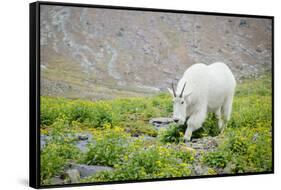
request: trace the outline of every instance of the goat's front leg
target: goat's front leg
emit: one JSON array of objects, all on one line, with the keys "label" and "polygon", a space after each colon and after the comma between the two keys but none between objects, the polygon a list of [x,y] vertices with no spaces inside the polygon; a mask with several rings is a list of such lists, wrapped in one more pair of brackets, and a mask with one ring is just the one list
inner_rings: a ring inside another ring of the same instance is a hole
[{"label": "goat's front leg", "polygon": [[192,134],[193,130],[188,126],[185,132],[184,139],[185,142],[189,142],[191,139]]},{"label": "goat's front leg", "polygon": [[187,128],[185,132],[184,139],[184,140],[188,142],[189,140],[190,142],[191,138],[193,131],[197,130],[197,129],[201,128],[203,123],[206,118],[207,113],[205,112],[207,111],[203,110],[193,115],[191,115],[187,122]]}]

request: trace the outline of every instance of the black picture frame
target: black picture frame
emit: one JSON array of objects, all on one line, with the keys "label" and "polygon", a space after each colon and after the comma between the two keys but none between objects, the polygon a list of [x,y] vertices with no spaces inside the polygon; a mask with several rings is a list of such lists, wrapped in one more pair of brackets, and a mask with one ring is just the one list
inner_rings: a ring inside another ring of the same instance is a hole
[{"label": "black picture frame", "polygon": [[[53,2],[37,1],[39,2],[30,3],[29,21],[30,55],[30,66],[29,84],[30,88],[29,95],[29,124],[30,122],[29,134],[29,185],[34,188],[44,188],[65,187],[82,186],[106,184],[129,183],[156,181],[191,179],[202,178],[224,177],[235,176],[255,175],[264,174],[274,174],[274,16],[240,14],[209,12],[190,11],[182,10],[157,9],[153,8],[128,7],[118,6],[83,4],[73,3]],[[234,174],[212,175],[185,177],[174,178],[156,179],[152,179],[133,181],[129,180],[125,181],[101,182],[89,183],[67,184],[63,185],[54,185],[42,186],[40,183],[40,5],[66,6],[75,7],[96,8],[124,10],[139,11],[161,12],[190,14],[201,15],[229,16],[234,17],[259,18],[271,20],[272,26],[272,63],[272,170],[267,172],[245,173]]]}]

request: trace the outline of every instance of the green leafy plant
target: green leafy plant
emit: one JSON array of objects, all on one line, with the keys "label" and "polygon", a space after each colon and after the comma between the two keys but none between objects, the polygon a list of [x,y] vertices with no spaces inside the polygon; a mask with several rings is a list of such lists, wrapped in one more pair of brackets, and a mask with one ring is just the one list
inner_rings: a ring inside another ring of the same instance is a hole
[{"label": "green leafy plant", "polygon": [[128,135],[123,130],[119,128],[112,130],[108,129],[103,131],[103,135],[102,138],[98,137],[95,142],[89,145],[89,150],[85,155],[82,161],[81,162],[91,165],[102,165],[113,166],[118,163],[122,161],[123,157],[126,153],[130,151]]},{"label": "green leafy plant", "polygon": [[208,166],[213,167],[220,168],[224,168],[226,166],[227,162],[227,155],[225,153],[221,152],[211,152],[209,153],[203,157],[203,162],[207,164]]},{"label": "green leafy plant", "polygon": [[248,150],[248,145],[246,141],[247,139],[239,137],[234,137],[229,140],[229,148],[231,152],[241,154],[246,154]]},{"label": "green leafy plant", "polygon": [[185,125],[181,125],[171,124],[168,128],[163,130],[159,135],[159,138],[162,143],[178,143],[182,141],[183,141],[184,131],[185,133],[186,127]]}]

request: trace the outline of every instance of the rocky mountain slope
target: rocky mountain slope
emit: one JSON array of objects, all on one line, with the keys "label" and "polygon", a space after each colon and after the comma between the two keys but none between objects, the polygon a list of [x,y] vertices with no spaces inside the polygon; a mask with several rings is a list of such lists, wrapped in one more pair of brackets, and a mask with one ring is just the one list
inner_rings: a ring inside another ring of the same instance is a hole
[{"label": "rocky mountain slope", "polygon": [[202,62],[208,64],[218,61],[226,63],[232,70],[238,80],[243,77],[256,76],[263,72],[271,70],[271,32],[272,28],[270,19],[243,18],[239,17],[205,16],[201,15],[115,10],[86,8],[51,6],[42,5],[41,9],[40,36],[41,50],[41,95],[62,96],[71,98],[98,99],[106,99],[118,96],[134,96],[155,93],[163,90],[182,76],[183,72],[191,65],[197,62]]}]

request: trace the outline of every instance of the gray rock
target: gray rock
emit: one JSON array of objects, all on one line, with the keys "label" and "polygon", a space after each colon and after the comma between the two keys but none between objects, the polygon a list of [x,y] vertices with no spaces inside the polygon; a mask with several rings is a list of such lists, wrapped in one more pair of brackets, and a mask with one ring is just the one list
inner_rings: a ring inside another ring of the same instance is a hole
[{"label": "gray rock", "polygon": [[81,152],[85,152],[89,149],[88,148],[89,141],[77,141],[75,144],[75,145]]},{"label": "gray rock", "polygon": [[60,178],[62,177],[56,176],[51,179],[50,184],[55,185],[61,185],[65,184],[64,180],[62,179]]},{"label": "gray rock", "polygon": [[90,137],[86,134],[79,134],[78,136],[78,140],[83,141],[90,139],[88,138]]},{"label": "gray rock", "polygon": [[154,118],[150,119],[149,123],[156,127],[157,128],[163,127],[167,127],[169,124],[173,122],[173,119],[171,118],[160,117],[158,118]]},{"label": "gray rock", "polygon": [[202,144],[198,144],[194,143],[195,144],[191,144],[190,147],[192,147],[194,149],[204,149],[204,146]]},{"label": "gray rock", "polygon": [[156,138],[157,137],[147,136],[149,135],[144,135],[143,138],[148,141],[155,140]]},{"label": "gray rock", "polygon": [[92,139],[92,134],[88,132],[85,132],[81,133],[77,133],[76,135],[78,140],[83,141]]},{"label": "gray rock", "polygon": [[197,176],[208,175],[208,167],[206,166],[204,166],[200,164],[196,164],[194,165],[193,165],[191,169],[192,169],[193,172],[192,173],[193,176]]},{"label": "gray rock", "polygon": [[255,49],[257,50],[256,51],[259,53],[261,53],[263,50],[259,47]]},{"label": "gray rock", "polygon": [[70,163],[70,168],[79,171],[80,177],[83,178],[90,176],[96,173],[96,172],[103,171],[109,171],[113,170],[113,168],[106,166],[87,165],[82,164],[78,164],[72,163],[71,165]]},{"label": "gray rock", "polygon": [[76,136],[77,140],[75,144],[78,149],[83,152],[86,152],[88,149],[88,144],[91,142],[93,142],[93,138],[91,133],[85,132],[84,133],[80,133],[76,134]]},{"label": "gray rock", "polygon": [[186,145],[189,147],[200,150],[207,152],[205,151],[211,151],[216,149],[218,145],[218,138],[216,137],[202,137],[204,138],[192,139],[192,141],[188,142],[186,142]]},{"label": "gray rock", "polygon": [[65,173],[67,177],[68,179],[69,177],[70,183],[78,183],[80,180],[80,174],[78,170],[76,169],[70,169],[65,172]]},{"label": "gray rock", "polygon": [[198,142],[199,139],[192,139],[191,142],[193,143]]},{"label": "gray rock", "polygon": [[[72,134],[67,134],[69,138],[74,138],[76,139],[75,144],[77,148],[79,148],[80,151],[84,152],[88,150],[87,145],[91,142],[93,142],[92,134],[88,132],[83,132],[85,133],[78,133],[73,136]],[[51,139],[51,137],[47,135],[40,135],[40,144],[41,150],[46,145],[47,141]]]},{"label": "gray rock", "polygon": [[240,22],[239,27],[247,27],[248,29],[249,25],[249,22],[246,20],[245,19],[241,19]]},{"label": "gray rock", "polygon": [[40,137],[40,145],[41,149],[45,147],[44,146],[46,145],[46,142],[51,138],[49,136],[41,134]]},{"label": "gray rock", "polygon": [[227,163],[226,167],[223,169],[223,173],[228,174],[232,172],[232,168],[230,163]]}]

